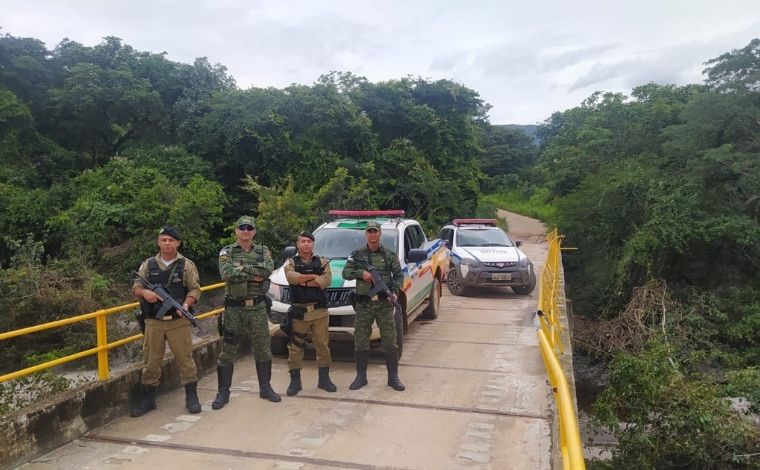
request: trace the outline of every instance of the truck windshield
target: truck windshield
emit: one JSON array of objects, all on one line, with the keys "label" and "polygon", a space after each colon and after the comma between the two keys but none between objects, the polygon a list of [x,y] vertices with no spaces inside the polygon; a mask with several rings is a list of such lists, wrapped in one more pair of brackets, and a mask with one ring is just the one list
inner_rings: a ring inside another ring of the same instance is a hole
[{"label": "truck windshield", "polygon": [[457,233],[456,246],[465,247],[469,246],[473,247],[490,246],[500,246],[509,247],[513,245],[506,233],[499,229],[485,229],[483,230],[459,230]]},{"label": "truck windshield", "polygon": [[[359,229],[333,228],[325,228],[314,232],[315,237],[314,252],[316,254],[330,259],[339,258],[347,259],[351,254],[355,250],[366,244],[366,237],[364,231]],[[397,230],[383,230],[380,241],[382,245],[392,250],[397,251]]]}]

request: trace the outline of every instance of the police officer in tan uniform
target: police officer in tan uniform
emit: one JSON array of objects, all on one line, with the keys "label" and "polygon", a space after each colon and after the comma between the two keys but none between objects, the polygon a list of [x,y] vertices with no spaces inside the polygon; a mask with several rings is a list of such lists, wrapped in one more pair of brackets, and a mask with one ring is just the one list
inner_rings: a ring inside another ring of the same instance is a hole
[{"label": "police officer in tan uniform", "polygon": [[328,260],[313,254],[315,237],[310,231],[302,231],[298,236],[296,242],[298,253],[284,263],[284,271],[288,282],[291,286],[291,306],[287,314],[290,325],[288,351],[288,365],[291,379],[287,392],[288,397],[296,395],[302,388],[300,375],[307,335],[310,331],[316,352],[316,360],[318,368],[318,387],[329,392],[335,392],[337,388],[328,375],[331,359],[329,345],[329,316],[324,289],[330,285],[332,275]]},{"label": "police officer in tan uniform", "polygon": [[[155,318],[163,299],[149,289],[138,279],[132,286],[133,295],[140,300],[141,309],[145,319],[144,344],[144,366],[141,379],[141,402],[131,410],[131,416],[138,417],[156,408],[155,401],[160,378],[166,343],[168,343],[179,369],[181,381],[184,385],[186,394],[186,407],[190,413],[200,413],[201,407],[197,394],[197,370],[192,355],[192,335],[190,322],[178,312],[166,313],[161,320]],[[164,286],[171,295],[187,309],[199,301],[201,294],[198,271],[194,263],[180,254],[177,250],[182,240],[179,232],[171,226],[165,226],[160,230],[157,241],[160,250],[157,255],[144,261],[138,271],[141,277],[153,284]]]}]

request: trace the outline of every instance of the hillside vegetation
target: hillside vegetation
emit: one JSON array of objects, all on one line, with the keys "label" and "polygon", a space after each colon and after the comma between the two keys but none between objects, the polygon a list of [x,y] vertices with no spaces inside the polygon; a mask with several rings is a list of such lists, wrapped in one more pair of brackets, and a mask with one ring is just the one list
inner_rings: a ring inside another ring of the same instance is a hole
[{"label": "hillside vegetation", "polygon": [[566,278],[576,314],[576,348],[609,364],[609,384],[596,403],[597,425],[607,426],[618,436],[621,446],[612,461],[598,464],[599,468],[701,468],[760,468],[760,428],[757,416],[740,410],[760,412],[760,146],[760,39],[706,63],[706,83],[683,86],[648,84],[635,88],[629,95],[596,92],[576,108],[552,115],[540,129],[541,148],[538,165],[534,168],[532,184],[549,190],[545,202],[556,208],[556,221],[568,244],[579,250],[564,256]]}]

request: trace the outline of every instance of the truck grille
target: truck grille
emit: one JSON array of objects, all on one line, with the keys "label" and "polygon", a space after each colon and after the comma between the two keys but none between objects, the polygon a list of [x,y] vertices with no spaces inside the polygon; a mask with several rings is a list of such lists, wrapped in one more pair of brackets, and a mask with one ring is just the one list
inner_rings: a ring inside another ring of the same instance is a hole
[{"label": "truck grille", "polygon": [[484,262],[483,265],[490,268],[494,268],[501,269],[506,268],[513,267],[517,266],[517,262]]},{"label": "truck grille", "polygon": [[328,304],[328,308],[338,307],[352,304],[351,303],[351,293],[356,290],[352,288],[338,288],[336,289],[328,289],[326,293]]}]

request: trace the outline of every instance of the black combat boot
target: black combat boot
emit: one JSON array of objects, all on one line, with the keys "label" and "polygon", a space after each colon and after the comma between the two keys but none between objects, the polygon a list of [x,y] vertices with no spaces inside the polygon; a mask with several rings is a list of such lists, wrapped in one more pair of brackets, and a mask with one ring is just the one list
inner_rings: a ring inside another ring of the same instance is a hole
[{"label": "black combat boot", "polygon": [[156,408],[156,404],[155,400],[157,395],[157,386],[141,385],[141,399],[139,404],[131,410],[131,417],[139,417]]},{"label": "black combat boot", "polygon": [[201,405],[198,398],[197,393],[197,382],[192,382],[184,385],[186,396],[186,407],[191,414],[201,413]]},{"label": "black combat boot", "polygon": [[355,354],[356,368],[357,374],[354,380],[349,387],[350,390],[357,390],[368,384],[367,375],[367,369],[369,357],[369,351],[358,352],[358,350]]},{"label": "black combat boot", "polygon": [[217,410],[222,408],[229,402],[230,394],[230,389],[234,368],[234,364],[225,366],[217,365],[218,387],[218,392],[212,404],[212,409]]},{"label": "black combat boot", "polygon": [[298,392],[302,390],[301,378],[300,373],[300,369],[292,369],[288,372],[290,373],[291,380],[286,392],[288,396],[295,396]]},{"label": "black combat boot", "polygon": [[393,388],[398,391],[405,391],[405,386],[401,382],[398,376],[398,354],[395,352],[391,353],[385,352],[385,360],[387,368],[388,378],[387,385]]},{"label": "black combat boot", "polygon": [[331,380],[329,376],[329,367],[319,367],[318,372],[319,376],[318,383],[318,388],[325,390],[329,392],[337,392],[337,387]]},{"label": "black combat boot", "polygon": [[256,367],[259,386],[259,393],[261,397],[273,402],[281,402],[281,397],[273,389],[270,384],[272,361],[256,361]]}]

